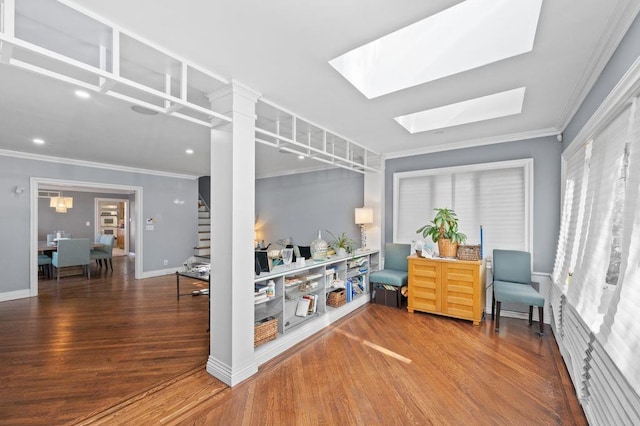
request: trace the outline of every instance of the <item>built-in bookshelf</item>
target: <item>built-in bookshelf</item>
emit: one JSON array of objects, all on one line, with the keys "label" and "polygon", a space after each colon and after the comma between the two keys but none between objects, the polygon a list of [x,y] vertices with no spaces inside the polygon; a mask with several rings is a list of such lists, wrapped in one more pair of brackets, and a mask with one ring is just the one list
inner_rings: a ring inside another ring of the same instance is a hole
[{"label": "built-in bookshelf", "polygon": [[[274,267],[272,271],[255,276],[254,285],[255,308],[254,321],[256,325],[274,319],[278,320],[278,335],[275,339],[257,347],[255,351],[267,351],[271,348],[278,347],[285,339],[288,346],[308,336],[311,331],[321,328],[368,302],[369,288],[369,272],[377,269],[379,261],[379,252],[375,250],[367,250],[344,256],[336,256],[320,262],[307,259],[303,265],[297,262],[287,266],[281,265]],[[346,290],[346,303],[336,308],[327,304],[328,293],[341,289]]]}]

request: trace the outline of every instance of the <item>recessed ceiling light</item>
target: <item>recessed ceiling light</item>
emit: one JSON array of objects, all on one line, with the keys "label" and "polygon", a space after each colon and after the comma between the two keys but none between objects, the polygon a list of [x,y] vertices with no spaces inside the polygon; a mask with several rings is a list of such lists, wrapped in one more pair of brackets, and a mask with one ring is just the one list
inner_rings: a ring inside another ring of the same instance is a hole
[{"label": "recessed ceiling light", "polygon": [[492,119],[521,113],[525,91],[525,87],[519,88],[457,103],[393,118],[411,133],[415,133]]},{"label": "recessed ceiling light", "polygon": [[306,157],[305,156],[300,154],[299,156],[298,154],[298,159],[302,160]]},{"label": "recessed ceiling light", "polygon": [[465,0],[452,7],[348,52],[330,61],[331,65],[369,99],[442,78],[528,52],[532,50],[541,8],[542,0]]},{"label": "recessed ceiling light", "polygon": [[89,93],[83,90],[75,90],[75,92],[74,92],[76,96],[82,99],[88,99],[91,97]]},{"label": "recessed ceiling light", "polygon": [[193,154],[194,152],[194,150],[192,149],[186,149],[186,154]]},{"label": "recessed ceiling light", "polygon": [[39,138],[35,138],[31,141],[33,141],[33,143],[40,145],[44,144],[46,142],[43,139]]},{"label": "recessed ceiling light", "polygon": [[152,109],[138,105],[134,105],[130,107],[132,108],[131,109],[136,112],[145,115],[157,115],[158,113],[159,112]]}]

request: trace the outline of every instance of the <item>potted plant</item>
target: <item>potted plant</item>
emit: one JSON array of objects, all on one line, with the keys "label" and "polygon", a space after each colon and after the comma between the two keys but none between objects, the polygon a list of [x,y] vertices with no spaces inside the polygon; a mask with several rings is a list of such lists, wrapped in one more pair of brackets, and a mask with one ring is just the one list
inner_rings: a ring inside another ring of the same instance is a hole
[{"label": "potted plant", "polygon": [[458,244],[463,244],[466,240],[466,235],[458,231],[458,219],[456,214],[452,209],[444,208],[433,209],[437,212],[431,223],[424,226],[417,230],[416,233],[421,233],[424,238],[430,237],[433,241],[438,243],[439,253],[440,257],[456,257],[457,253]]},{"label": "potted plant", "polygon": [[342,256],[346,255],[346,253],[352,252],[355,248],[355,241],[347,236],[346,232],[342,232],[337,238],[334,234],[327,230],[328,233],[333,237],[333,241],[329,245],[336,251],[337,255]]}]

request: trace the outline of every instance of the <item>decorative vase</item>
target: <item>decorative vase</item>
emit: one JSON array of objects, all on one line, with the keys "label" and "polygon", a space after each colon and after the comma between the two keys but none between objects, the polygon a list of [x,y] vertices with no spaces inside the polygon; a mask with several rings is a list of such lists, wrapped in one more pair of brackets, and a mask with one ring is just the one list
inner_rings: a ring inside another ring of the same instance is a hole
[{"label": "decorative vase", "polygon": [[343,247],[339,247],[337,250],[337,256],[342,256],[340,257],[346,256],[347,253],[345,248]]},{"label": "decorative vase", "polygon": [[452,243],[450,239],[440,238],[438,241],[439,257],[446,258],[456,258],[457,255],[458,243]]},{"label": "decorative vase", "polygon": [[322,239],[321,232],[319,229],[317,239],[312,241],[310,246],[311,256],[314,261],[319,261],[327,259],[327,254],[329,245],[326,241]]}]

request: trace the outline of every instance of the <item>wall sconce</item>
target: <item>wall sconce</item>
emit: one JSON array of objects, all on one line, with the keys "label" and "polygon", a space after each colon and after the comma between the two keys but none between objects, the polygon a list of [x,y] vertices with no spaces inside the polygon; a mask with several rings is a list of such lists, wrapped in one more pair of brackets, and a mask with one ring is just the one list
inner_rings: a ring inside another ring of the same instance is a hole
[{"label": "wall sconce", "polygon": [[373,209],[364,207],[362,208],[355,208],[355,224],[360,225],[361,229],[361,247],[366,250],[366,225],[373,223]]},{"label": "wall sconce", "polygon": [[65,197],[60,196],[56,197],[50,197],[50,207],[55,208],[56,213],[66,213],[68,208],[73,208],[73,197]]}]

